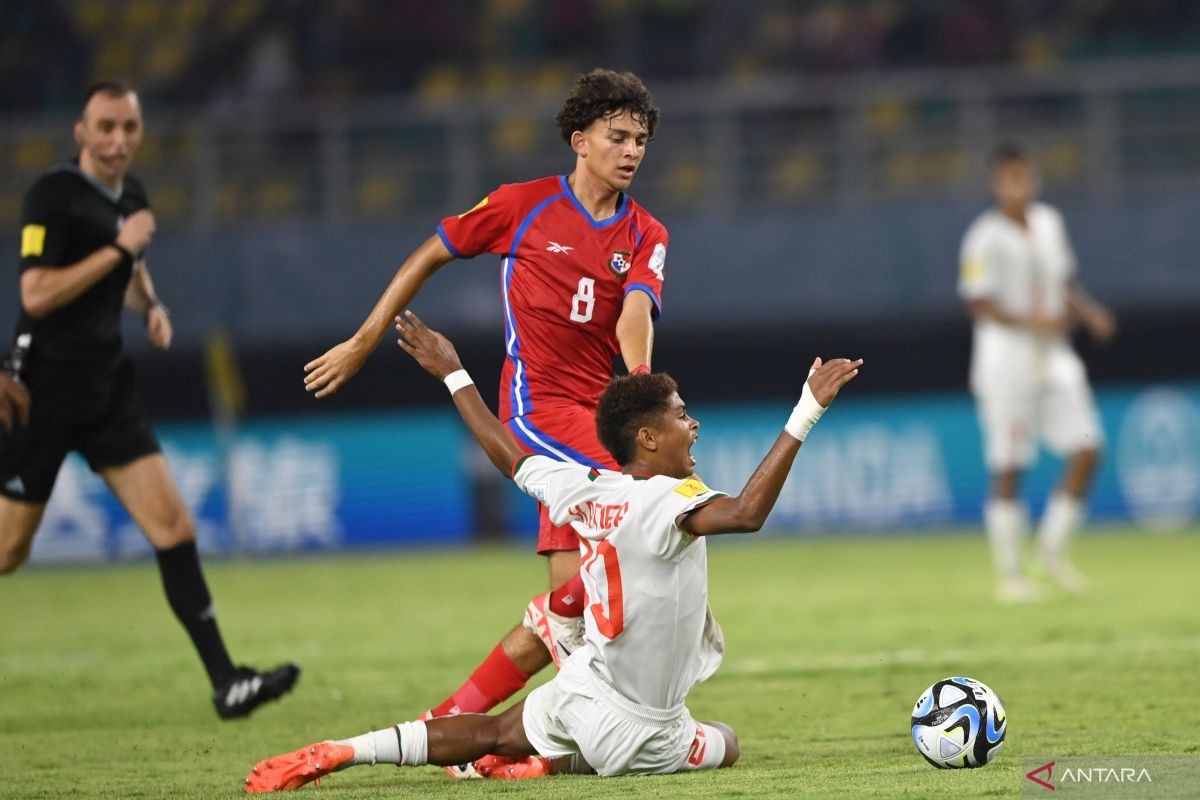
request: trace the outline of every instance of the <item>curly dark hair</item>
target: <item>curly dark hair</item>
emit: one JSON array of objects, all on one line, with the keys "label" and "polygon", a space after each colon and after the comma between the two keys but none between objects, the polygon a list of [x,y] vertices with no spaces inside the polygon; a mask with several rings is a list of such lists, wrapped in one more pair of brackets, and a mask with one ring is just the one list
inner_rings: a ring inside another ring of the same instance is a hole
[{"label": "curly dark hair", "polygon": [[562,138],[569,144],[574,131],[583,131],[596,120],[613,116],[627,110],[634,119],[645,124],[649,138],[653,138],[658,119],[658,110],[643,82],[633,72],[619,73],[611,70],[596,69],[589,73],[579,75],[572,91],[564,103],[556,118]]},{"label": "curly dark hair", "polygon": [[615,377],[610,381],[599,401],[596,413],[596,426],[600,442],[613,457],[619,465],[623,466],[631,461],[636,453],[635,437],[641,427],[654,424],[660,416],[669,409],[671,395],[677,391],[677,382],[666,373],[645,373]]}]

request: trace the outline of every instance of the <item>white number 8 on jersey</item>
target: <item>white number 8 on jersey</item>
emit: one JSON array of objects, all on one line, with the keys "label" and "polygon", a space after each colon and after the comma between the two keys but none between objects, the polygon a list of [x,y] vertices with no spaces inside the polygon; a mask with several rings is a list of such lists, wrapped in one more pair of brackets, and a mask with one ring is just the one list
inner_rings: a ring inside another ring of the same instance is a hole
[{"label": "white number 8 on jersey", "polygon": [[595,301],[594,288],[594,278],[582,277],[579,282],[577,293],[572,297],[572,307],[570,315],[570,320],[581,323],[586,323],[592,319]]}]

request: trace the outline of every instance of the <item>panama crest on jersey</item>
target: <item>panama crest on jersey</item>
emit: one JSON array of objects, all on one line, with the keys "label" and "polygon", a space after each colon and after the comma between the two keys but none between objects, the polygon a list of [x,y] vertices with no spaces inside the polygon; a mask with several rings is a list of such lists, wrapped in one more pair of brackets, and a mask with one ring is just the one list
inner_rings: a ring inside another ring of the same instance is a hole
[{"label": "panama crest on jersey", "polygon": [[608,266],[616,276],[622,276],[629,271],[632,266],[632,252],[619,250],[614,252]]}]

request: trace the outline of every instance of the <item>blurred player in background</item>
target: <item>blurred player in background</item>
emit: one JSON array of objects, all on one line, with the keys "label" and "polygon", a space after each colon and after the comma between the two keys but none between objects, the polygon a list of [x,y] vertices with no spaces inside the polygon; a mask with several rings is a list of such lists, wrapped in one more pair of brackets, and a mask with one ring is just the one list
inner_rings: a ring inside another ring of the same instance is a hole
[{"label": "blurred player in background", "polygon": [[538,756],[532,764],[477,768],[488,777],[536,777],[550,773],[594,771],[601,775],[659,774],[731,766],[741,754],[734,731],[724,723],[695,721],[685,704],[689,689],[715,672],[723,658],[723,637],[708,607],[706,535],[759,531],[774,505],[805,438],[843,386],[856,376],[863,361],[816,359],[795,409],[772,447],[736,498],[708,488],[694,473],[696,462],[691,452],[701,425],[691,418],[673,380],[665,374],[639,374],[612,379],[599,401],[595,419],[600,438],[622,469],[609,471],[524,452],[487,408],[450,343],[409,313],[396,320],[402,347],[431,374],[445,382],[466,425],[496,467],[545,507],[556,522],[573,524],[585,553],[583,572],[590,603],[584,644],[565,661],[558,675],[497,717],[474,714],[400,724],[345,740],[322,742],[260,762],[246,779],[248,793],[294,789],[344,767],[382,763],[413,766],[471,761],[492,753],[512,757]]},{"label": "blurred player in background", "polygon": [[233,665],[223,642],[197,552],[194,523],[177,490],[150,423],[139,406],[131,364],[121,353],[120,319],[123,305],[143,317],[150,345],[161,351],[169,348],[173,331],[167,310],[157,297],[143,256],[156,227],[142,183],[126,173],[144,136],[139,96],[125,84],[105,80],[89,88],[75,134],[80,156],[43,174],[24,197],[21,226],[20,315],[10,369],[27,384],[31,401],[27,424],[0,435],[0,573],[11,573],[25,563],[61,466],[69,451],[78,450],[110,488],[154,547],[168,603],[194,643],[212,684],[214,705],[222,718],[243,716],[291,689],[300,671],[290,663],[268,673]]},{"label": "blurred player in background", "polygon": [[1083,364],[1068,339],[1077,322],[1102,343],[1115,335],[1115,317],[1086,293],[1076,277],[1076,259],[1060,212],[1036,199],[1039,179],[1033,162],[1020,146],[1006,143],[995,150],[992,161],[992,183],[997,205],[980,216],[968,229],[961,247],[959,292],[974,319],[974,338],[969,381],[975,395],[992,483],[984,515],[1002,599],[1021,602],[1037,599],[1037,591],[1023,571],[1022,553],[1029,527],[1028,511],[1018,499],[1020,473],[1035,461],[1039,440],[1066,459],[1064,473],[1044,512],[1038,531],[1037,554],[1048,574],[1065,589],[1079,591],[1085,582],[1066,557],[1066,544],[1085,516],[1085,503],[1103,446],[1103,434]]},{"label": "blurred player in background", "polygon": [[[501,283],[504,308],[506,361],[501,376],[499,416],[514,439],[525,451],[601,469],[617,466],[597,440],[593,413],[619,353],[629,373],[649,372],[654,320],[660,309],[668,235],[666,229],[626,194],[654,134],[658,113],[644,85],[634,74],[597,70],[581,76],[557,116],[558,131],[577,157],[572,173],[498,188],[465,213],[444,219],[432,236],[407,258],[357,334],[305,366],[307,390],[323,398],[348,382],[379,343],[395,316],[412,301],[426,280],[451,260],[489,253],[501,256]],[[486,711],[518,691],[532,675],[553,660],[557,663],[580,641],[583,600],[578,539],[570,525],[555,524],[541,508],[538,552],[548,558],[551,592],[534,598],[522,623],[508,634],[462,687],[430,712],[433,716]]]}]

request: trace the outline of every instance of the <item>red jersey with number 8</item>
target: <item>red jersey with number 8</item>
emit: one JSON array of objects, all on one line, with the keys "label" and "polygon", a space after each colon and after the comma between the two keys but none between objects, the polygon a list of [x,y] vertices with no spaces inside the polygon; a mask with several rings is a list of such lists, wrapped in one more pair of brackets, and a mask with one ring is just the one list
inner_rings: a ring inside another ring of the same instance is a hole
[{"label": "red jersey with number 8", "polygon": [[564,404],[594,408],[612,374],[613,359],[620,353],[615,327],[628,292],[643,291],[652,298],[654,317],[660,312],[668,236],[667,229],[624,193],[612,218],[595,221],[574,195],[564,175],[518,184],[503,184],[466,213],[444,219],[437,229],[440,238],[456,259],[491,253],[501,256],[501,287],[504,306],[506,362],[501,376],[499,417],[505,421]]}]

